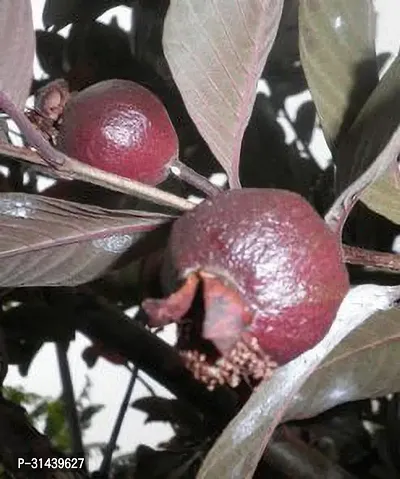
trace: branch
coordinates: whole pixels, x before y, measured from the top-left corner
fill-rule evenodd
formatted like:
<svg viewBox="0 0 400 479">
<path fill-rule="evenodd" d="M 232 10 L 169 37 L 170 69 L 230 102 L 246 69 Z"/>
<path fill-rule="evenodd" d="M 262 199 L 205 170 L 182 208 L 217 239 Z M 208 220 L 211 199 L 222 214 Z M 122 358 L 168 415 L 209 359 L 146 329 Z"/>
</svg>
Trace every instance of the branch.
<svg viewBox="0 0 400 479">
<path fill-rule="evenodd" d="M 118 437 L 121 429 L 122 423 L 127 411 L 132 394 L 134 386 L 136 382 L 138 375 L 139 369 L 134 366 L 129 383 L 119 410 L 119 412 L 111 434 L 110 440 L 108 441 L 107 445 L 100 468 L 99 473 L 99 478 L 106 479 L 109 477 L 112 460 L 112 456 L 115 450 L 117 442 Z"/>
<path fill-rule="evenodd" d="M 92 167 L 72 158 L 65 156 L 66 160 L 62 167 L 56 169 L 49 167 L 45 161 L 36 152 L 24 147 L 19 147 L 9 144 L 0 142 L 0 154 L 22 160 L 37 165 L 42 173 L 51 176 L 64 179 L 75 179 L 91 183 L 115 191 L 134 196 L 159 204 L 175 208 L 182 211 L 186 211 L 195 207 L 195 204 L 185 199 L 151 186 L 144 184 Z"/>
<path fill-rule="evenodd" d="M 64 341 L 56 341 L 56 348 L 63 391 L 62 395 L 68 423 L 69 431 L 71 436 L 72 448 L 72 455 L 80 458 L 85 457 L 81 431 L 73 387 L 67 355 L 68 346 L 68 342 Z"/>
<path fill-rule="evenodd" d="M 107 346 L 110 350 L 115 351 L 167 388 L 172 394 L 184 400 L 205 414 L 210 420 L 210 425 L 215 433 L 219 427 L 223 428 L 226 424 L 237 413 L 240 403 L 237 393 L 227 387 L 221 387 L 212 392 L 208 390 L 203 384 L 198 382 L 184 365 L 176 350 L 147 329 L 140 321 L 147 322 L 147 317 L 143 311 L 139 311 L 135 319 L 131 319 L 116 306 L 110 303 L 104 298 L 89 294 L 87 286 L 73 288 L 45 288 L 46 301 L 49 305 L 49 316 L 57 315 L 61 324 L 75 328 L 94 342 L 99 341 Z"/>
<path fill-rule="evenodd" d="M 137 322 L 125 316 L 110 315 L 105 312 L 101 314 L 91 311 L 87 311 L 81 315 L 77 328 L 85 335 L 95 340 L 99 340 L 122 355 L 169 390 L 174 395 L 185 400 L 204 413 L 211 417 L 215 427 L 216 422 L 223 428 L 237 411 L 238 399 L 235 393 L 227 388 L 220 388 L 213 392 L 208 391 L 204 385 L 195 380 L 193 376 L 186 368 L 177 352 L 170 346 Z"/>
<path fill-rule="evenodd" d="M 356 265 L 360 265 L 373 268 L 390 272 L 400 272 L 400 254 L 382 252 L 355 247 L 354 246 L 342 245 L 342 249 L 343 261 L 346 263 Z"/>
<path fill-rule="evenodd" d="M 240 402 L 235 391 L 221 387 L 210 393 L 201 383 L 196 381 L 192 375 L 184 366 L 178 354 L 174 349 L 144 327 L 139 321 L 145 318 L 144 312 L 140 313 L 141 317 L 132 320 L 119 310 L 117 306 L 110 304 L 103 298 L 94 298 L 80 288 L 70 288 L 62 290 L 46 289 L 46 297 L 48 304 L 47 313 L 36 314 L 37 321 L 46 323 L 49 328 L 55 321 L 49 323 L 49 318 L 53 319 L 57 314 L 58 322 L 68 329 L 74 327 L 93 340 L 98 340 L 117 351 L 168 389 L 177 397 L 185 401 L 202 413 L 207 419 L 205 426 L 212 437 L 222 430 L 237 412 Z M 287 437 L 283 439 L 275 436 L 269 444 L 269 449 L 264 458 L 271 465 L 283 471 L 312 471 L 314 475 L 306 476 L 296 473 L 288 476 L 293 478 L 310 477 L 328 477 L 328 475 L 316 476 L 316 471 L 320 470 L 335 473 L 332 477 L 338 479 L 351 479 L 349 475 L 316 452 L 310 451 L 307 445 L 293 444 Z M 0 461 L 1 459 L 1 429 L 0 432 Z M 3 426 L 0 408 L 0 422 Z"/>
</svg>

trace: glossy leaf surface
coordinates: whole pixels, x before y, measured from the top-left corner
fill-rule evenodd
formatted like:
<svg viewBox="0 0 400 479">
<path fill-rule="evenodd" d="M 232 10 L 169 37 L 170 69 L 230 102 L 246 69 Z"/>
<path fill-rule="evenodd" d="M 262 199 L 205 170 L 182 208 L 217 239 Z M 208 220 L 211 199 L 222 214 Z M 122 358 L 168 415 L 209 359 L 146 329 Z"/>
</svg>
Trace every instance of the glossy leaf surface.
<svg viewBox="0 0 400 479">
<path fill-rule="evenodd" d="M 384 174 L 389 167 L 393 164 L 400 152 L 400 57 L 398 56 L 385 74 L 361 111 L 353 125 L 341 142 L 336 155 L 337 175 L 336 189 L 338 196 L 325 218 L 329 225 L 335 230 L 340 228 L 355 202 L 365 190 Z"/>
<path fill-rule="evenodd" d="M 166 221 L 170 217 L 159 214 L 131 211 L 111 211 L 96 207 L 63 201 L 57 199 L 19 193 L 9 193 L 0 195 L 0 257 L 2 266 L 0 274 L 0 286 L 5 287 L 30 286 L 60 286 L 75 285 L 87 282 L 101 275 L 146 232 L 154 229 Z"/>
<path fill-rule="evenodd" d="M 313 98 L 317 108 L 326 140 L 329 146 L 333 148 L 337 146 L 341 136 L 352 123 L 378 82 L 378 72 L 375 54 L 375 13 L 372 0 L 354 0 L 350 2 L 343 0 L 302 0 L 299 4 L 299 40 L 301 60 Z"/>
<path fill-rule="evenodd" d="M 397 359 L 400 353 L 400 310 L 393 309 L 387 311 L 379 312 L 347 336 L 326 358 L 309 378 L 296 396 L 291 406 L 285 415 L 285 419 L 299 419 L 313 416 L 342 403 L 367 398 L 379 397 L 400 391 L 400 377 Z"/>
</svg>

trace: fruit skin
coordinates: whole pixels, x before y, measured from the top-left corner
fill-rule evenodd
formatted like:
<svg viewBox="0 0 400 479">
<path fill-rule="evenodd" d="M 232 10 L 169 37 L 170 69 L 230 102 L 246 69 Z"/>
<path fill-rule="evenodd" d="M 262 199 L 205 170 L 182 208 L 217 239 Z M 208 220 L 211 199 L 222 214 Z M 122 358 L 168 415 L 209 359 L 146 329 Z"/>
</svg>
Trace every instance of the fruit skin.
<svg viewBox="0 0 400 479">
<path fill-rule="evenodd" d="M 338 239 L 329 229 L 313 208 L 301 196 L 289 191 L 273 189 L 242 189 L 228 191 L 204 202 L 178 219 L 173 226 L 168 246 L 168 261 L 164 269 L 164 281 L 166 285 L 186 280 L 200 274 L 204 285 L 205 318 L 203 329 L 222 355 L 226 356 L 244 334 L 248 338 L 256 338 L 258 345 L 270 359 L 279 365 L 284 364 L 312 347 L 322 339 L 329 329 L 340 305 L 349 288 L 348 274 L 341 258 L 341 247 Z M 144 304 L 150 314 L 160 323 L 166 310 L 168 299 L 158 305 L 150 302 Z M 241 308 L 242 325 L 237 327 L 237 307 Z M 220 282 L 216 288 L 208 283 L 211 278 Z"/>
<path fill-rule="evenodd" d="M 100 82 L 85 89 L 72 96 L 66 105 L 62 118 L 57 145 L 65 153 L 85 163 L 111 173 L 152 185 L 158 184 L 168 176 L 168 168 L 178 155 L 178 138 L 165 108 L 159 99 L 147 89 L 133 82 L 126 80 L 113 79 Z"/>
</svg>

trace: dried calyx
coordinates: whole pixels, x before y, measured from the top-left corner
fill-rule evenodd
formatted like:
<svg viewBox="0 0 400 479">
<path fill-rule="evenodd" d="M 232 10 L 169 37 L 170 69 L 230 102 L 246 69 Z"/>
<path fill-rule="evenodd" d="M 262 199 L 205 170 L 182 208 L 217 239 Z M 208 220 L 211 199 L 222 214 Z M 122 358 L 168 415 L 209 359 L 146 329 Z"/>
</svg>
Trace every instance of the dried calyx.
<svg viewBox="0 0 400 479">
<path fill-rule="evenodd" d="M 151 319 L 152 327 L 175 322 L 179 324 L 178 347 L 188 368 L 211 389 L 220 383 L 236 387 L 243 378 L 252 382 L 269 377 L 277 366 L 287 363 L 319 342 L 329 330 L 341 302 L 349 288 L 347 271 L 342 261 L 340 243 L 310 205 L 301 196 L 288 191 L 272 189 L 243 189 L 228 191 L 204 202 L 178 219 L 173 226 L 163 271 L 163 281 L 168 297 L 161 299 L 146 299 L 142 305 Z"/>
</svg>

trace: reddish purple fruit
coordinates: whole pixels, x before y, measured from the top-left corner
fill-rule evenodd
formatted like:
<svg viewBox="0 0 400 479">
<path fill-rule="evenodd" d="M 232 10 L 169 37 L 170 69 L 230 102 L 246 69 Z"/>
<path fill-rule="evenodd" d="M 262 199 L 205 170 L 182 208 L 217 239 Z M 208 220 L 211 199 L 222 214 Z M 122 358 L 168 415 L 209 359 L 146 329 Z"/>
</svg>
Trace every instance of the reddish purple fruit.
<svg viewBox="0 0 400 479">
<path fill-rule="evenodd" d="M 165 284 L 180 284 L 180 288 L 164 300 L 148 299 L 143 304 L 155 327 L 175 320 L 181 325 L 178 344 L 186 364 L 196 376 L 211 388 L 218 384 L 238 385 L 242 377 L 258 380 L 270 376 L 276 366 L 284 364 L 316 345 L 326 334 L 349 287 L 348 274 L 341 257 L 341 247 L 338 240 L 315 211 L 302 197 L 289 191 L 272 189 L 243 189 L 228 191 L 204 202 L 178 219 L 173 226 L 168 249 L 168 262 L 164 269 Z M 201 318 L 196 318 L 196 309 L 191 307 L 200 286 L 204 312 Z"/>
<path fill-rule="evenodd" d="M 63 116 L 58 139 L 58 147 L 67 154 L 87 164 L 121 176 L 152 185 L 158 184 L 167 177 L 169 167 L 178 154 L 178 139 L 165 107 L 155 95 L 143 87 L 131 81 L 114 79 L 97 83 L 72 96 L 66 105 Z"/>
</svg>

